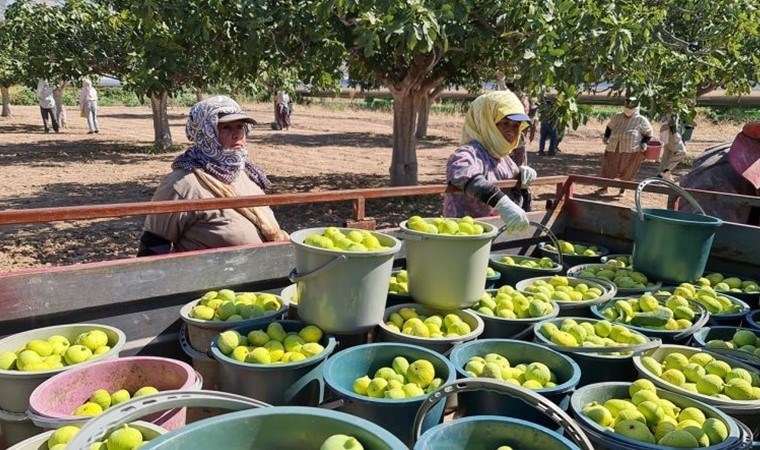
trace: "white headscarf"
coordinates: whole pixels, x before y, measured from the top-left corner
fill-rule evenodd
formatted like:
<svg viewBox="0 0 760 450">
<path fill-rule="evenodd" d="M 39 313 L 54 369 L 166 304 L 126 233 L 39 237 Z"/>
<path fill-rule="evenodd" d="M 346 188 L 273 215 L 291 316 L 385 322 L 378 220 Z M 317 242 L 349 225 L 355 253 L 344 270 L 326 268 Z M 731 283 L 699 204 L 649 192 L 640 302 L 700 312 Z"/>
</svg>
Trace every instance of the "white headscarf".
<svg viewBox="0 0 760 450">
<path fill-rule="evenodd" d="M 79 98 L 81 103 L 88 101 L 98 101 L 98 96 L 97 91 L 93 88 L 92 83 L 88 78 L 84 78 L 82 82 L 83 84 L 80 94 Z"/>
</svg>

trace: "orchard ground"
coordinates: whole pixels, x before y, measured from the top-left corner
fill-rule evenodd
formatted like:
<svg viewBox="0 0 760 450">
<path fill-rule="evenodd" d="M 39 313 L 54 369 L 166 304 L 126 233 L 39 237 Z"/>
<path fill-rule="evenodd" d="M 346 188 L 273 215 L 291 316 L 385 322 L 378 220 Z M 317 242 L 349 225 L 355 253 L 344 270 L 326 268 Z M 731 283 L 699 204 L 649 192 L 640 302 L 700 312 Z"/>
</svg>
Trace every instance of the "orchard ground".
<svg viewBox="0 0 760 450">
<path fill-rule="evenodd" d="M 38 107 L 15 106 L 12 117 L 0 117 L 0 209 L 21 209 L 149 201 L 162 176 L 169 171 L 172 160 L 188 146 L 183 130 L 189 108 L 173 108 L 169 110 L 172 134 L 177 150 L 170 153 L 151 154 L 146 151 L 154 140 L 150 107 L 100 107 L 100 134 L 88 134 L 85 121 L 73 107 L 68 109 L 69 126 L 59 134 L 43 134 Z M 264 103 L 243 105 L 260 123 L 249 136 L 249 153 L 264 168 L 273 183 L 272 193 L 283 193 L 381 187 L 388 186 L 392 146 L 392 113 L 356 109 L 344 103 L 323 102 L 308 106 L 296 105 L 291 130 L 274 132 L 268 125 L 272 118 L 272 106 Z M 62 222 L 16 226 L 0 226 L 0 272 L 132 257 L 137 249 L 143 217 L 132 217 L 73 222 Z M 605 123 L 594 121 L 576 130 L 568 131 L 556 157 L 537 157 L 538 137 L 529 145 L 529 163 L 542 176 L 570 174 L 598 175 L 603 149 L 601 141 Z M 445 163 L 459 141 L 463 120 L 461 114 L 432 113 L 427 138 L 417 144 L 420 184 L 445 183 Z M 274 208 L 283 229 L 290 231 L 313 226 L 340 225 L 352 215 L 350 201 Z M 414 198 L 367 201 L 367 215 L 376 218 L 379 228 L 394 227 L 411 215 L 435 216 L 441 214 L 441 195 Z M 688 146 L 690 157 L 698 156 L 706 147 L 733 139 L 741 126 L 732 124 L 713 124 L 701 119 Z M 578 194 L 629 206 L 633 204 L 632 191 L 621 197 L 595 195 L 592 188 L 581 188 Z M 553 194 L 553 187 L 533 188 L 534 207 L 540 209 Z M 637 178 L 656 175 L 656 163 L 646 161 Z M 647 202 L 663 204 L 665 198 L 653 195 Z M 682 165 L 676 172 L 676 177 L 686 172 L 689 167 Z"/>
</svg>

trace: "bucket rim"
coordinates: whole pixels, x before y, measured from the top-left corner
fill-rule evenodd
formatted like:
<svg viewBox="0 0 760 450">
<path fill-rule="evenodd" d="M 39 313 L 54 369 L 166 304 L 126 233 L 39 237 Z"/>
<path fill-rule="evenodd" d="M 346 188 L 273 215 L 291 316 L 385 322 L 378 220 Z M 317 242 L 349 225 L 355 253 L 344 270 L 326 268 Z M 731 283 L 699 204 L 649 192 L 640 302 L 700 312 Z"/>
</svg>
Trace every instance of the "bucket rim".
<svg viewBox="0 0 760 450">
<path fill-rule="evenodd" d="M 477 235 L 461 235 L 439 234 L 434 234 L 415 230 L 408 228 L 407 224 L 408 220 L 404 220 L 399 224 L 399 228 L 404 232 L 415 236 L 419 236 L 431 239 L 446 240 L 455 240 L 459 241 L 468 240 L 492 240 L 498 233 L 499 228 L 490 223 L 476 220 L 472 223 L 478 224 L 484 227 L 484 232 Z M 434 218 L 427 217 L 422 219 L 428 222 Z M 450 219 L 457 219 L 455 218 L 447 218 Z"/>
<path fill-rule="evenodd" d="M 333 335 L 323 331 L 323 336 L 322 340 L 324 349 L 320 354 L 295 362 L 272 364 L 249 363 L 238 361 L 222 353 L 217 344 L 219 335 L 214 338 L 211 343 L 210 349 L 212 357 L 221 364 L 227 364 L 245 370 L 254 370 L 269 371 L 287 369 L 295 369 L 309 366 L 317 364 L 329 357 L 337 345 L 336 339 Z M 230 329 L 224 331 L 236 331 L 241 334 L 246 335 L 251 331 L 258 329 L 262 324 L 255 324 Z M 302 328 L 308 325 L 307 323 L 293 320 L 276 320 L 269 323 L 277 322 L 283 325 L 294 326 L 300 325 Z"/>
<path fill-rule="evenodd" d="M 370 397 L 356 393 L 351 390 L 346 389 L 334 380 L 333 374 L 334 368 L 339 363 L 342 358 L 357 352 L 365 352 L 369 349 L 380 348 L 400 348 L 410 350 L 419 351 L 428 354 L 428 358 L 435 358 L 445 365 L 449 372 L 442 384 L 446 384 L 456 380 L 457 376 L 456 369 L 450 360 L 440 353 L 430 349 L 413 344 L 390 342 L 380 342 L 376 343 L 370 343 L 344 349 L 338 352 L 325 362 L 323 369 L 323 377 L 326 385 L 331 389 L 337 391 L 340 395 L 351 399 L 351 401 L 370 402 L 377 402 L 384 405 L 407 406 L 424 402 L 433 392 L 416 397 L 400 399 L 376 398 Z M 341 369 L 335 369 L 337 372 Z"/>
<path fill-rule="evenodd" d="M 501 271 L 507 271 L 511 270 L 518 271 L 530 271 L 548 273 L 558 273 L 562 271 L 562 266 L 552 259 L 552 268 L 533 268 L 511 265 L 506 264 L 498 260 L 497 258 L 509 256 L 516 260 L 519 258 L 520 261 L 529 260 L 538 261 L 542 258 L 533 257 L 529 256 L 498 252 L 491 252 L 489 256 L 489 264 L 493 267 Z"/>
<path fill-rule="evenodd" d="M 756 330 L 760 330 L 760 309 L 756 309 L 754 310 L 750 310 L 745 316 L 752 329 Z"/>
<path fill-rule="evenodd" d="M 758 338 L 760 338 L 760 330 L 744 327 L 724 326 L 718 325 L 720 326 L 707 326 L 702 328 L 695 333 L 694 333 L 693 337 L 696 343 L 699 344 L 699 347 L 706 347 L 707 341 L 706 339 L 710 332 L 714 330 L 723 331 L 730 331 L 735 332 L 743 330 L 752 332 Z"/>
<path fill-rule="evenodd" d="M 559 441 L 570 450 L 578 450 L 579 446 L 557 432 L 543 426 L 521 419 L 511 417 L 492 415 L 478 415 L 473 416 L 457 418 L 449 422 L 438 424 L 425 431 L 419 438 L 412 449 L 417 450 L 422 450 L 421 444 L 426 444 L 438 433 L 443 429 L 449 428 L 472 422 L 492 422 L 501 424 L 506 423 L 515 424 L 541 432 Z"/>
<path fill-rule="evenodd" d="M 742 311 L 735 313 L 728 313 L 710 314 L 711 317 L 715 317 L 727 319 L 738 318 L 744 317 L 751 308 L 747 302 L 731 294 L 726 293 L 722 291 L 715 291 L 716 296 L 726 297 L 731 303 L 742 307 Z M 670 293 L 670 289 L 673 289 L 679 286 L 673 285 L 668 283 L 663 285 L 661 288 L 662 290 Z"/>
<path fill-rule="evenodd" d="M 490 338 L 492 339 L 480 339 L 464 343 L 454 347 L 448 358 L 454 366 L 458 374 L 465 378 L 471 378 L 464 370 L 453 362 L 466 348 L 479 345 L 485 345 L 495 343 L 506 343 L 526 346 L 538 352 L 547 352 L 562 359 L 567 364 L 572 368 L 572 376 L 565 382 L 551 388 L 535 389 L 533 391 L 541 395 L 550 395 L 573 391 L 580 381 L 581 374 L 581 370 L 578 364 L 568 356 L 559 352 L 536 343 L 510 339 Z"/>
<path fill-rule="evenodd" d="M 567 276 L 570 285 L 584 284 L 601 289 L 603 293 L 600 297 L 588 300 L 572 301 L 566 301 L 553 299 L 562 309 L 579 309 L 602 303 L 607 301 L 612 297 L 608 297 L 610 292 L 608 288 L 598 282 L 591 280 L 572 277 Z M 523 295 L 533 295 L 533 293 L 523 290 L 529 285 L 538 280 L 547 280 L 553 278 L 554 274 L 550 276 L 543 276 L 528 278 L 521 281 L 515 284 L 515 289 Z"/>
<path fill-rule="evenodd" d="M 316 407 L 296 406 L 272 406 L 272 407 L 249 409 L 226 413 L 219 416 L 208 418 L 191 423 L 180 429 L 160 436 L 151 441 L 151 447 L 162 445 L 175 438 L 191 433 L 196 433 L 201 430 L 244 418 L 262 416 L 280 416 L 284 418 L 296 416 L 323 417 L 351 425 L 356 425 L 374 435 L 387 444 L 393 450 L 402 450 L 407 448 L 398 438 L 389 431 L 363 418 L 339 411 Z"/>
<path fill-rule="evenodd" d="M 498 323 L 503 323 L 524 324 L 528 325 L 545 320 L 557 317 L 560 311 L 560 307 L 557 301 L 553 300 L 549 301 L 553 308 L 552 312 L 546 315 L 538 317 L 522 318 L 504 318 L 496 316 L 491 316 L 483 314 L 472 308 L 467 309 L 471 311 L 485 321 L 494 321 Z M 493 293 L 498 292 L 498 289 L 486 289 L 486 293 Z"/>
<path fill-rule="evenodd" d="M 580 399 L 585 393 L 610 387 L 619 388 L 625 388 L 627 392 L 631 384 L 630 382 L 602 382 L 584 386 L 574 391 L 570 398 L 570 408 L 579 423 L 586 428 L 590 428 L 596 433 L 601 433 L 605 438 L 633 445 L 637 448 L 652 450 L 660 449 L 662 446 L 632 439 L 616 433 L 612 433 L 608 431 L 582 413 L 582 409 L 583 405 L 580 405 Z M 720 418 L 726 425 L 729 431 L 729 435 L 724 443 L 733 436 L 736 441 L 740 438 L 741 432 L 734 419 L 726 413 L 713 405 L 689 397 L 658 386 L 656 386 L 658 397 L 664 398 L 670 401 L 676 400 L 673 404 L 679 405 L 675 402 L 683 402 L 687 403 L 694 402 L 698 404 L 700 409 L 708 410 Z M 720 448 L 718 444 L 706 448 Z"/>
<path fill-rule="evenodd" d="M 618 294 L 622 294 L 621 296 L 640 294 L 644 294 L 649 292 L 653 292 L 662 288 L 663 282 L 655 280 L 651 286 L 646 286 L 643 288 L 624 288 L 617 286 Z M 606 263 L 599 262 L 597 263 L 589 263 L 579 264 L 571 267 L 566 271 L 566 276 L 576 278 L 587 279 L 578 275 L 582 271 L 592 266 L 597 266 L 602 267 L 606 266 Z M 624 270 L 628 270 L 627 266 Z M 614 283 L 612 280 L 609 281 Z"/>
<path fill-rule="evenodd" d="M 629 324 L 609 319 L 603 316 L 600 310 L 601 304 L 592 305 L 590 309 L 595 318 L 606 320 L 615 325 L 621 325 L 631 330 L 636 331 L 648 337 L 650 332 L 654 337 L 665 336 L 670 337 L 678 335 L 683 335 L 684 340 L 704 327 L 697 325 L 703 313 L 700 311 L 695 313 L 695 319 L 690 328 L 674 330 L 656 329 L 650 329 Z M 616 297 L 612 300 L 626 300 L 637 297 Z"/>
<path fill-rule="evenodd" d="M 384 312 L 383 319 L 378 325 L 383 331 L 400 339 L 408 340 L 412 344 L 426 345 L 435 344 L 456 344 L 461 342 L 473 340 L 480 336 L 484 330 L 485 325 L 481 317 L 470 308 L 453 310 L 445 310 L 427 307 L 418 303 L 405 303 L 387 307 Z M 472 318 L 476 322 L 476 327 L 472 328 L 470 333 L 453 338 L 427 338 L 409 335 L 394 331 L 386 323 L 392 313 L 397 312 L 403 308 L 414 308 L 418 313 L 421 311 L 427 315 L 434 314 L 444 315 L 448 314 L 465 315 Z"/>
<path fill-rule="evenodd" d="M 283 288 L 282 289 L 279 295 L 283 300 L 288 302 L 289 308 L 298 308 L 298 302 L 292 300 L 295 294 L 297 289 L 297 283 L 292 283 Z"/>
<path fill-rule="evenodd" d="M 97 362 L 109 360 L 117 357 L 126 343 L 126 334 L 121 330 L 112 326 L 94 323 L 76 323 L 74 324 L 65 324 L 33 329 L 7 336 L 0 340 L 0 350 L 2 350 L 4 345 L 9 341 L 21 338 L 25 336 L 42 332 L 58 330 L 69 328 L 82 327 L 90 328 L 90 330 L 99 329 L 110 332 L 118 337 L 116 342 L 108 352 L 98 355 L 94 355 L 89 359 L 80 363 L 52 369 L 35 371 L 4 370 L 0 369 L 0 379 L 10 379 L 23 378 L 38 379 L 42 378 L 46 379 L 59 373 Z M 47 336 L 52 336 L 60 333 L 52 333 Z M 15 353 L 15 348 L 11 350 Z"/>
<path fill-rule="evenodd" d="M 96 363 L 81 366 L 76 368 L 54 376 L 46 380 L 34 389 L 29 398 L 29 412 L 47 421 L 84 422 L 89 418 L 67 414 L 56 413 L 52 414 L 48 411 L 43 411 L 39 404 L 43 403 L 43 392 L 66 377 L 82 378 L 85 371 L 98 370 L 102 367 L 107 366 L 115 366 L 135 364 L 142 362 L 157 362 L 171 365 L 183 369 L 188 378 L 183 385 L 177 389 L 184 390 L 189 389 L 196 381 L 198 375 L 194 369 L 188 364 L 182 361 L 170 358 L 154 356 L 130 356 L 110 360 L 100 361 Z"/>
<path fill-rule="evenodd" d="M 644 217 L 644 219 L 656 220 L 678 224 L 688 225 L 698 227 L 720 227 L 724 222 L 723 220 L 713 216 L 685 212 L 659 208 L 642 208 L 641 213 Z M 660 212 L 662 211 L 666 211 L 670 213 L 676 213 L 686 216 L 697 217 L 710 220 L 694 222 L 696 221 L 660 216 L 652 212 Z M 635 208 L 631 208 L 631 211 L 636 215 L 640 214 Z M 641 220 L 637 220 L 637 222 L 641 222 Z"/>
<path fill-rule="evenodd" d="M 231 328 L 264 322 L 274 317 L 284 314 L 287 310 L 289 306 L 289 302 L 280 295 L 267 292 L 251 292 L 255 294 L 262 294 L 264 293 L 276 296 L 282 305 L 275 311 L 271 311 L 266 314 L 255 318 L 243 319 L 235 321 L 207 320 L 194 318 L 190 317 L 190 310 L 200 302 L 200 298 L 191 301 L 182 306 L 180 310 L 180 315 L 183 321 L 190 325 L 200 328 L 212 330 L 225 330 Z"/>
<path fill-rule="evenodd" d="M 311 234 L 323 234 L 326 229 L 332 227 L 315 227 L 298 230 L 290 234 L 290 242 L 299 248 L 323 254 L 336 256 L 342 254 L 353 257 L 384 257 L 393 255 L 399 252 L 402 244 L 399 239 L 389 234 L 371 230 L 363 230 L 382 237 L 384 239 L 389 239 L 393 242 L 393 246 L 382 250 L 364 251 L 347 251 L 339 249 L 326 249 L 308 245 L 303 242 L 306 237 Z M 335 227 L 341 231 L 362 231 L 357 228 Z"/>
<path fill-rule="evenodd" d="M 579 323 L 584 322 L 590 322 L 593 324 L 607 319 L 601 319 L 577 316 L 560 316 L 552 319 L 548 319 L 537 323 L 533 325 L 535 339 L 539 339 L 539 343 L 553 343 L 540 333 L 541 326 L 545 323 L 552 323 L 556 325 L 556 322 L 560 322 L 566 319 L 572 319 Z M 572 351 L 575 348 L 584 348 L 582 347 L 573 347 L 561 346 L 563 352 L 574 354 L 579 354 L 585 357 L 600 358 L 614 360 L 622 360 L 631 358 L 635 355 L 615 355 L 599 353 L 580 353 Z M 647 343 L 652 341 L 652 338 L 636 330 L 629 330 L 633 333 L 639 334 L 645 338 Z"/>
<path fill-rule="evenodd" d="M 674 385 L 663 380 L 658 376 L 650 372 L 641 362 L 642 357 L 649 356 L 658 351 L 665 351 L 669 353 L 674 351 L 678 351 L 688 356 L 697 353 L 705 353 L 709 354 L 714 358 L 728 363 L 733 368 L 739 367 L 747 370 L 751 373 L 760 374 L 760 369 L 754 367 L 750 365 L 719 353 L 713 352 L 708 348 L 704 347 L 695 347 L 672 344 L 662 344 L 657 348 L 651 349 L 638 353 L 633 356 L 633 362 L 636 369 L 642 377 L 650 379 L 657 387 L 694 399 L 706 404 L 720 408 L 722 411 L 730 413 L 734 411 L 743 412 L 750 412 L 757 414 L 760 410 L 760 399 L 747 401 L 737 400 L 728 400 L 712 397 L 686 390 L 679 386 Z"/>
</svg>

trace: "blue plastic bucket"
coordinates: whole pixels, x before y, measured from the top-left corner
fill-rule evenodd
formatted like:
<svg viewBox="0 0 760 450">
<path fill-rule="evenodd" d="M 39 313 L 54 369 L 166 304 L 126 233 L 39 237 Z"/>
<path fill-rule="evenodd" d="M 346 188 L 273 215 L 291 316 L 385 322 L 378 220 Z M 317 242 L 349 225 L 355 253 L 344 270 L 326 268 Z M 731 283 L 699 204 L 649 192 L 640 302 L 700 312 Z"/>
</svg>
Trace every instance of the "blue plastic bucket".
<svg viewBox="0 0 760 450">
<path fill-rule="evenodd" d="M 336 347 L 335 337 L 325 334 L 319 343 L 325 348 L 323 352 L 316 356 L 292 363 L 264 364 L 256 364 L 237 361 L 222 353 L 218 347 L 218 336 L 211 343 L 211 354 L 219 363 L 219 383 L 221 391 L 247 396 L 277 406 L 285 405 L 308 406 L 316 406 L 324 400 L 324 384 L 321 374 L 323 363 Z M 298 331 L 307 324 L 295 321 L 278 321 L 286 332 Z M 246 336 L 250 331 L 262 329 L 261 324 L 233 329 Z"/>
<path fill-rule="evenodd" d="M 579 389 L 571 396 L 571 406 L 572 412 L 581 427 L 594 443 L 596 450 L 658 450 L 664 447 L 632 439 L 605 429 L 582 413 L 582 407 L 591 402 L 597 402 L 601 404 L 612 398 L 630 398 L 628 394 L 630 383 L 615 383 L 596 383 Z M 715 418 L 721 420 L 727 427 L 729 435 L 723 443 L 708 447 L 714 450 L 736 449 L 743 437 L 742 432 L 734 420 L 717 408 L 678 394 L 659 388 L 657 392 L 658 397 L 668 400 L 681 408 L 696 407 L 705 413 L 706 418 Z"/>
<path fill-rule="evenodd" d="M 527 421 L 514 418 L 485 415 L 458 419 L 437 426 L 424 433 L 414 446 L 414 450 L 496 450 L 499 446 L 508 445 L 515 449 L 526 450 L 576 450 L 581 448 L 560 434 L 549 429 Z"/>
<path fill-rule="evenodd" d="M 545 364 L 555 375 L 557 379 L 555 387 L 533 391 L 556 404 L 563 410 L 567 410 L 571 393 L 580 380 L 581 374 L 579 366 L 569 357 L 537 344 L 505 339 L 481 339 L 455 346 L 449 357 L 457 372 L 458 378 L 467 378 L 471 376 L 463 369 L 472 356 L 484 356 L 489 353 L 495 353 L 506 357 L 512 366 L 523 363 L 539 362 Z M 486 391 L 474 391 L 460 394 L 458 398 L 459 416 L 464 417 L 482 415 L 494 415 L 511 417 L 526 420 L 547 427 L 556 427 L 556 423 L 536 409 L 526 408 L 524 402 L 511 396 L 496 394 Z"/>
<path fill-rule="evenodd" d="M 702 209 L 690 194 L 671 182 L 657 178 L 647 178 L 640 183 L 635 193 L 635 207 L 633 211 L 636 216 L 634 230 L 633 266 L 646 275 L 649 279 L 679 283 L 685 280 L 696 280 L 703 274 L 717 228 L 724 224 L 721 219 L 705 215 Z M 664 209 L 642 208 L 640 199 L 643 188 L 650 184 L 661 184 L 671 188 L 691 203 L 702 214 L 695 214 Z"/>
<path fill-rule="evenodd" d="M 366 419 L 385 428 L 410 446 L 414 443 L 413 425 L 416 414 L 427 395 L 412 398 L 400 399 L 373 398 L 355 393 L 353 388 L 354 380 L 367 375 L 372 376 L 380 367 L 391 366 L 394 357 L 402 356 L 411 362 L 418 359 L 428 359 L 435 368 L 436 376 L 446 383 L 453 381 L 456 377 L 456 371 L 451 362 L 438 353 L 418 346 L 396 343 L 374 343 L 357 346 L 340 351 L 327 360 L 323 373 L 325 382 L 336 398 L 343 400 L 343 405 L 338 410 Z M 440 422 L 443 416 L 444 404 L 439 402 L 430 412 L 423 423 L 423 431 L 431 428 Z"/>
<path fill-rule="evenodd" d="M 760 330 L 760 310 L 753 310 L 746 314 L 746 320 L 749 326 L 754 329 L 756 330 Z"/>
</svg>

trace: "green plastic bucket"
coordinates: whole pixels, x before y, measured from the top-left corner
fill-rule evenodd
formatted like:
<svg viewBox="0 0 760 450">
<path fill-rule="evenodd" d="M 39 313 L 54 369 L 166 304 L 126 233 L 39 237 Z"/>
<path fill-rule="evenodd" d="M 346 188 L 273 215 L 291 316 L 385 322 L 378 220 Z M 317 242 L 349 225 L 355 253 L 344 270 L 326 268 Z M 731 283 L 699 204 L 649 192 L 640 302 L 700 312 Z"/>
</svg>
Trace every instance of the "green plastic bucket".
<svg viewBox="0 0 760 450">
<path fill-rule="evenodd" d="M 708 353 L 716 359 L 724 361 L 734 367 L 740 367 L 745 369 L 756 376 L 760 374 L 759 370 L 753 366 L 731 358 L 707 348 L 698 348 L 676 345 L 662 345 L 661 347 L 644 351 L 633 358 L 635 368 L 640 376 L 650 379 L 657 387 L 671 391 L 707 404 L 716 407 L 723 412 L 747 425 L 756 437 L 760 432 L 760 400 L 744 401 L 726 400 L 690 391 L 681 387 L 668 383 L 645 368 L 641 362 L 641 357 L 650 356 L 660 362 L 669 354 L 675 352 L 681 353 L 688 357 L 699 352 Z"/>
<path fill-rule="evenodd" d="M 46 339 L 51 336 L 56 335 L 65 336 L 71 343 L 80 333 L 96 330 L 100 330 L 106 333 L 111 350 L 104 354 L 96 356 L 82 363 L 50 370 L 28 372 L 13 370 L 0 370 L 0 409 L 14 413 L 25 413 L 28 407 L 28 399 L 36 387 L 49 378 L 57 374 L 72 368 L 98 361 L 117 358 L 126 341 L 126 336 L 122 331 L 116 328 L 99 324 L 67 324 L 41 328 L 15 334 L 0 340 L 0 351 L 15 351 L 25 346 L 31 339 Z"/>
<path fill-rule="evenodd" d="M 370 330 L 381 320 L 385 307 L 389 278 L 392 270 L 394 255 L 401 249 L 401 242 L 391 236 L 376 232 L 370 232 L 388 249 L 377 251 L 353 252 L 323 249 L 304 244 L 305 238 L 312 234 L 323 234 L 326 228 L 311 228 L 294 232 L 290 237 L 295 247 L 295 268 L 290 274 L 289 279 L 297 284 L 297 293 L 299 300 L 298 312 L 301 319 L 320 328 L 328 333 L 347 334 L 361 333 Z M 347 233 L 354 230 L 341 227 L 342 232 Z"/>
<path fill-rule="evenodd" d="M 613 381 L 634 381 L 636 377 L 633 361 L 633 355 L 613 355 L 609 353 L 618 352 L 636 352 L 661 345 L 659 339 L 652 339 L 635 330 L 631 332 L 647 337 L 647 342 L 635 345 L 624 345 L 613 347 L 574 347 L 560 346 L 553 343 L 539 332 L 544 323 L 554 323 L 559 329 L 562 321 L 569 317 L 559 317 L 540 322 L 534 325 L 535 342 L 567 355 L 575 361 L 580 368 L 581 376 L 578 386 L 584 386 L 595 383 Z M 579 323 L 588 322 L 594 324 L 600 320 L 581 317 L 570 317 Z"/>
<path fill-rule="evenodd" d="M 537 344 L 513 340 L 499 339 L 480 339 L 455 346 L 449 357 L 457 372 L 458 378 L 470 378 L 464 368 L 471 357 L 495 353 L 506 357 L 512 366 L 523 363 L 541 362 L 547 366 L 557 378 L 555 387 L 537 390 L 534 391 L 566 411 L 569 405 L 570 395 L 580 380 L 581 374 L 579 366 L 570 358 L 560 353 Z M 458 417 L 485 415 L 506 416 L 524 420 L 547 427 L 557 424 L 537 409 L 526 408 L 524 402 L 507 395 L 500 395 L 485 391 L 474 391 L 458 395 Z"/>
<path fill-rule="evenodd" d="M 638 441 L 610 431 L 591 420 L 581 411 L 587 403 L 596 402 L 602 404 L 612 398 L 630 398 L 628 394 L 630 383 L 612 382 L 593 384 L 579 389 L 571 396 L 571 407 L 573 415 L 581 427 L 594 443 L 597 450 L 659 450 L 665 447 Z M 732 450 L 737 448 L 746 437 L 733 419 L 716 408 L 685 396 L 674 393 L 661 388 L 657 390 L 658 397 L 668 400 L 680 408 L 695 407 L 704 412 L 706 418 L 714 418 L 724 422 L 730 434 L 722 443 L 708 447 L 712 450 Z"/>
<path fill-rule="evenodd" d="M 574 420 L 564 411 L 542 396 L 527 389 L 485 378 L 465 378 L 442 386 L 428 396 L 417 413 L 414 424 L 415 435 L 419 438 L 413 450 L 427 450 L 495 449 L 501 445 L 510 445 L 517 449 L 553 450 L 572 449 L 594 450 L 592 443 Z M 540 426 L 518 419 L 495 416 L 475 416 L 451 421 L 435 427 L 422 434 L 423 420 L 428 412 L 450 396 L 466 394 L 475 391 L 484 391 L 512 397 L 522 402 L 524 407 L 540 411 L 555 422 L 552 428 L 558 428 L 562 431 L 555 432 Z M 495 437 L 499 439 L 498 444 L 490 438 Z M 569 442 L 562 434 L 574 442 Z"/>
<path fill-rule="evenodd" d="M 705 215 L 704 211 L 692 196 L 675 184 L 659 178 L 647 178 L 639 184 L 635 193 L 635 207 L 633 211 L 636 216 L 634 230 L 633 266 L 651 279 L 678 283 L 688 280 L 696 280 L 703 274 L 717 228 L 724 222 L 717 218 Z M 661 184 L 671 188 L 693 205 L 701 214 L 695 214 L 662 209 L 641 208 L 641 193 L 648 184 Z"/>
<path fill-rule="evenodd" d="M 695 347 L 706 347 L 713 352 L 722 354 L 729 357 L 746 363 L 754 366 L 760 369 L 760 355 L 756 355 L 742 350 L 735 349 L 708 347 L 707 342 L 716 339 L 730 341 L 735 333 L 740 330 L 745 330 L 753 332 L 757 338 L 760 338 L 760 331 L 747 328 L 741 328 L 725 326 L 719 327 L 704 327 L 694 334 L 691 345 Z"/>
<path fill-rule="evenodd" d="M 18 443 L 7 449 L 10 450 L 50 450 L 47 442 L 50 437 L 56 430 L 49 430 Z M 167 430 L 150 422 L 138 421 L 136 422 L 130 423 L 130 427 L 138 429 L 146 440 L 152 440 L 163 434 L 167 433 Z"/>
<path fill-rule="evenodd" d="M 320 342 L 324 349 L 319 355 L 296 362 L 272 364 L 257 364 L 237 361 L 221 352 L 217 345 L 218 337 L 212 341 L 211 354 L 219 363 L 219 383 L 221 391 L 247 396 L 273 405 L 316 406 L 324 400 L 324 386 L 322 378 L 322 369 L 324 362 L 337 346 L 335 337 L 325 334 Z M 307 324 L 295 321 L 278 321 L 286 332 L 298 331 Z M 246 336 L 252 330 L 262 329 L 261 324 L 233 329 Z"/>
<path fill-rule="evenodd" d="M 395 343 L 376 343 L 362 345 L 343 350 L 328 359 L 324 368 L 324 379 L 335 399 L 342 400 L 338 410 L 360 417 L 385 428 L 401 440 L 411 446 L 414 442 L 413 423 L 418 410 L 427 396 L 399 399 L 373 398 L 355 393 L 353 387 L 355 380 L 366 375 L 372 375 L 381 367 L 390 366 L 395 357 L 402 356 L 411 362 L 418 359 L 425 359 L 431 362 L 435 368 L 436 376 L 446 383 L 453 381 L 456 377 L 456 371 L 452 363 L 440 354 L 418 346 Z M 444 410 L 444 404 L 440 403 L 433 408 L 424 420 L 423 429 L 428 429 L 441 422 Z"/>
<path fill-rule="evenodd" d="M 512 319 L 486 315 L 474 309 L 467 310 L 475 314 L 483 321 L 484 326 L 483 333 L 477 338 L 482 339 L 523 339 L 527 340 L 532 338 L 533 325 L 538 322 L 557 317 L 560 310 L 559 306 L 556 301 L 551 301 L 553 309 L 551 313 L 544 316 L 533 318 L 516 318 Z M 488 293 L 495 294 L 499 290 L 487 290 Z"/>
<path fill-rule="evenodd" d="M 484 233 L 477 235 L 460 235 L 430 234 L 408 229 L 404 220 L 400 225 L 406 248 L 407 269 L 409 277 L 409 291 L 412 298 L 417 302 L 425 306 L 441 310 L 453 310 L 467 308 L 476 303 L 482 295 L 486 281 L 486 276 L 492 239 L 497 235 L 497 228 L 493 225 L 483 222 L 475 222 L 483 227 Z"/>
</svg>

